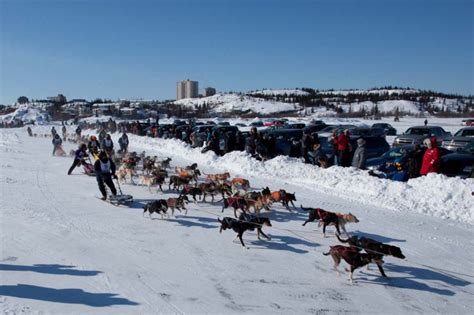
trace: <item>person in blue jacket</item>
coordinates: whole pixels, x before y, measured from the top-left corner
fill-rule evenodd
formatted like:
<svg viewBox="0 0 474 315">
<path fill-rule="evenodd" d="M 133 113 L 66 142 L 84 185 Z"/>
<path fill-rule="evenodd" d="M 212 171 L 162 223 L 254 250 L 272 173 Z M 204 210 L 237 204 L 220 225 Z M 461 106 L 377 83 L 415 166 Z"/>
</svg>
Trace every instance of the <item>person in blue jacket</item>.
<svg viewBox="0 0 474 315">
<path fill-rule="evenodd" d="M 78 166 L 85 163 L 84 159 L 87 157 L 87 145 L 84 143 L 80 145 L 80 146 L 75 152 L 75 157 L 72 165 L 71 166 L 68 171 L 68 175 L 71 175 L 72 171 Z"/>
</svg>

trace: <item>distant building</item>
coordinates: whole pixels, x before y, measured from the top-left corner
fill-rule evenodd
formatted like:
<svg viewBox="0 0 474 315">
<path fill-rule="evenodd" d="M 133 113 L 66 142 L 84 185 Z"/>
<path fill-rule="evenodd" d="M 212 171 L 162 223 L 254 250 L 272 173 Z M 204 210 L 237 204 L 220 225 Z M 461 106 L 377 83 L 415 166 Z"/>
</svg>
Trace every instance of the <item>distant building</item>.
<svg viewBox="0 0 474 315">
<path fill-rule="evenodd" d="M 203 96 L 205 97 L 212 96 L 216 94 L 216 89 L 211 87 L 208 87 L 204 89 L 204 93 Z"/>
<path fill-rule="evenodd" d="M 192 81 L 188 79 L 189 80 L 182 81 L 178 81 L 177 84 L 177 94 L 176 99 L 178 100 L 186 98 L 197 98 L 198 96 L 198 82 L 196 81 Z"/>
<path fill-rule="evenodd" d="M 58 96 L 48 97 L 47 96 L 47 100 L 56 103 L 65 104 L 67 101 L 66 97 L 64 95 L 60 94 L 56 95 Z"/>
</svg>

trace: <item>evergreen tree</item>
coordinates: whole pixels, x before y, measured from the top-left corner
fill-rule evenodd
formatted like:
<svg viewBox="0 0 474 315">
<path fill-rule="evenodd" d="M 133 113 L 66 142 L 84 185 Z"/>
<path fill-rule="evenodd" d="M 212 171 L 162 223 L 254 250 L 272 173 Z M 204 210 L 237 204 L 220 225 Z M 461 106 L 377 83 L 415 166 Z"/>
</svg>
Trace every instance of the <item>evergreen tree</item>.
<svg viewBox="0 0 474 315">
<path fill-rule="evenodd" d="M 20 104 L 24 104 L 29 102 L 28 98 L 25 96 L 20 96 L 17 100 L 18 103 Z"/>
</svg>

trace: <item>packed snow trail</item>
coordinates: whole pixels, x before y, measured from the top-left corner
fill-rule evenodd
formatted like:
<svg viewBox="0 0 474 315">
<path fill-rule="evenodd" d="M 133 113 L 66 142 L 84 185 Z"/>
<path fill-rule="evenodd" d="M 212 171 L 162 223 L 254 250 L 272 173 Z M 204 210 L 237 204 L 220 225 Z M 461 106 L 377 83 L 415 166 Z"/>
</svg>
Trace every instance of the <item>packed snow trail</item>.
<svg viewBox="0 0 474 315">
<path fill-rule="evenodd" d="M 230 210 L 221 215 L 221 203 L 190 203 L 187 217 L 177 212 L 175 219 L 163 220 L 142 215 L 142 206 L 147 201 L 177 195 L 173 193 L 149 193 L 145 187 L 122 184 L 122 190 L 133 195 L 135 200 L 130 208 L 112 206 L 95 198 L 99 194 L 95 178 L 84 176 L 78 167 L 70 177 L 66 175 L 73 158 L 51 157 L 51 138 L 29 138 L 24 129 L 1 129 L 0 134 L 1 231 L 0 282 L 0 312 L 5 313 L 53 313 L 57 314 L 126 313 L 343 313 L 473 313 L 474 275 L 472 225 L 410 212 L 399 212 L 372 206 L 363 201 L 333 196 L 307 186 L 294 185 L 289 178 L 279 180 L 248 176 L 254 189 L 269 185 L 272 190 L 280 188 L 296 192 L 297 204 L 354 213 L 361 223 L 347 225 L 347 229 L 401 247 L 407 257 L 405 261 L 386 256 L 385 270 L 390 279 L 382 279 L 374 265 L 370 270 L 360 269 L 355 272 L 356 284 L 350 285 L 345 274 L 338 277 L 332 267 L 332 259 L 321 254 L 339 242 L 333 237 L 324 238 L 315 223 L 302 227 L 306 214 L 299 211 L 291 213 L 279 206 L 269 213 L 273 227 L 263 228 L 273 239 L 258 241 L 254 232 L 244 233 L 244 241 L 250 249 L 245 251 L 234 239 L 235 233 L 226 230 L 220 235 L 217 216 L 231 216 Z M 177 166 L 189 165 L 194 156 L 181 156 L 176 152 L 167 152 Z M 202 170 L 207 173 L 223 171 L 203 164 Z M 77 146 L 72 144 L 65 144 L 66 153 Z M 150 155 L 162 153 L 157 146 L 156 152 L 145 148 Z M 135 147 L 131 148 L 141 152 L 144 147 Z"/>
</svg>

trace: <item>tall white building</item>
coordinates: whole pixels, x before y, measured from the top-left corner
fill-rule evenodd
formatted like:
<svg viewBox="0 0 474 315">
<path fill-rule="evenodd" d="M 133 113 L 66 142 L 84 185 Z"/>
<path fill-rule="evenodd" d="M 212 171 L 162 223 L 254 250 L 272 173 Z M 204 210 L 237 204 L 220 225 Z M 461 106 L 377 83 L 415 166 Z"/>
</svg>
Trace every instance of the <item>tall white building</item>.
<svg viewBox="0 0 474 315">
<path fill-rule="evenodd" d="M 199 96 L 198 93 L 198 82 L 196 81 L 192 81 L 188 79 L 189 80 L 179 81 L 177 83 L 177 94 L 176 99 L 179 100 L 185 98 L 196 98 Z"/>
</svg>

